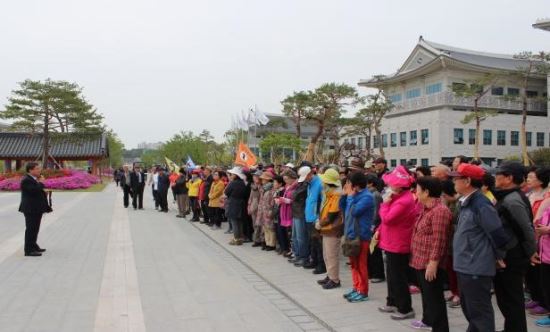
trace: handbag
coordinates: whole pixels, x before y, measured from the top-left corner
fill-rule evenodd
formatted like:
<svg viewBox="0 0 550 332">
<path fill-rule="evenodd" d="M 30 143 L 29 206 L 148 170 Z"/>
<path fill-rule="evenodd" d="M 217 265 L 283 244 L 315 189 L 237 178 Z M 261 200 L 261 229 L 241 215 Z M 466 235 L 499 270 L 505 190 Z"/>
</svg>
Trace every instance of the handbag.
<svg viewBox="0 0 550 332">
<path fill-rule="evenodd" d="M 356 235 L 354 239 L 350 239 L 346 236 L 342 244 L 342 252 L 344 256 L 349 257 L 356 257 L 360 254 L 361 248 L 361 242 L 359 234 L 359 222 L 357 218 L 353 218 L 354 222 L 354 231 Z M 352 216 L 353 207 L 352 205 L 349 212 Z"/>
</svg>

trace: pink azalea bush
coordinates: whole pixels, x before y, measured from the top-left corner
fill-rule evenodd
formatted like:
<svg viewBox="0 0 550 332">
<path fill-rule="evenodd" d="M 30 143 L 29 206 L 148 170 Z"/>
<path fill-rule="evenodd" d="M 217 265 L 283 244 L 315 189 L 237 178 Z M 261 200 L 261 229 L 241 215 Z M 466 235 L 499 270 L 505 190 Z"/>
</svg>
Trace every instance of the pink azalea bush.
<svg viewBox="0 0 550 332">
<path fill-rule="evenodd" d="M 82 171 L 70 170 L 67 176 L 59 177 L 49 178 L 44 181 L 45 187 L 48 189 L 59 189 L 63 190 L 84 189 L 88 188 L 91 186 L 100 182 L 99 178 Z M 0 181 L 0 191 L 15 191 L 20 190 L 20 185 L 21 177 L 12 177 Z"/>
</svg>

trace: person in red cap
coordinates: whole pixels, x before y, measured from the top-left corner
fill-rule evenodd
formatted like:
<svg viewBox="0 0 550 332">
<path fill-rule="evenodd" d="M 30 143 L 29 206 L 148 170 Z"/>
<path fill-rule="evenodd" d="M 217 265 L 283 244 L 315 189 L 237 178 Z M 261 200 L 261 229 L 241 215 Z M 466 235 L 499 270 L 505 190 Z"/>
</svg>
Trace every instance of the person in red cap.
<svg viewBox="0 0 550 332">
<path fill-rule="evenodd" d="M 460 210 L 452 245 L 453 249 L 453 265 L 457 274 L 460 297 L 463 312 L 469 323 L 468 331 L 495 331 L 494 311 L 491 301 L 491 292 L 497 264 L 504 266 L 503 260 L 505 247 L 509 240 L 497 212 L 491 203 L 481 192 L 482 180 L 485 172 L 480 166 L 469 164 L 460 164 L 455 171 L 449 174 L 453 179 L 456 191 L 462 196 L 459 200 Z"/>
</svg>

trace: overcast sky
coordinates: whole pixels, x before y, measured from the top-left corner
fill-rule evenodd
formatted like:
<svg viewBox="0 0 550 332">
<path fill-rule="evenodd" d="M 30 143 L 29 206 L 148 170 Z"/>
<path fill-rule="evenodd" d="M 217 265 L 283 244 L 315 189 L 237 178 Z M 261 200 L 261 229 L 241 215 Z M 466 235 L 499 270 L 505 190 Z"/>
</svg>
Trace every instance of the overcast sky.
<svg viewBox="0 0 550 332">
<path fill-rule="evenodd" d="M 84 87 L 84 94 L 106 118 L 106 123 L 117 132 L 129 149 L 141 142 L 163 141 L 181 130 L 210 130 L 219 140 L 229 127 L 231 115 L 256 104 L 263 112 L 280 113 L 280 100 L 295 90 L 312 89 L 325 82 L 334 81 L 355 85 L 359 80 L 377 74 L 394 72 L 407 57 L 421 35 L 428 40 L 463 48 L 500 53 L 516 53 L 522 50 L 550 50 L 550 34 L 530 27 L 539 16 L 550 16 L 548 0 L 435 1 L 307 0 L 198 0 L 92 0 L 27 0 L 23 1 L 3 1 L 0 5 L 0 99 L 3 105 L 9 93 L 24 79 L 51 79 L 74 81 Z"/>
</svg>

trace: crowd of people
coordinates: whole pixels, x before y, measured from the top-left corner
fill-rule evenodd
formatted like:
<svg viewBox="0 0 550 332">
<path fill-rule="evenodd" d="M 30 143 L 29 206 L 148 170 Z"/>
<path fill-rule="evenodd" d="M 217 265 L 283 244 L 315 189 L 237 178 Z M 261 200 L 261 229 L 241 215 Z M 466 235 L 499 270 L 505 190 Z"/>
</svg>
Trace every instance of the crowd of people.
<svg viewBox="0 0 550 332">
<path fill-rule="evenodd" d="M 340 261 L 343 256 L 349 258 L 353 288 L 342 296 L 352 304 L 369 300 L 369 283 L 387 282 L 386 304 L 377 309 L 395 320 L 415 319 L 411 293 L 420 292 L 422 300 L 422 317 L 411 322 L 411 327 L 422 330 L 449 331 L 447 308 L 461 308 L 469 324 L 468 331 L 496 331 L 492 299 L 493 293 L 504 320 L 504 332 L 527 332 L 527 314 L 541 317 L 535 322 L 538 326 L 550 327 L 550 195 L 549 187 L 550 169 L 543 167 L 526 168 L 517 162 L 504 162 L 496 169 L 483 168 L 477 161 L 460 156 L 431 167 L 412 167 L 398 166 L 390 171 L 383 157 L 368 163 L 356 157 L 347 168 L 334 165 L 314 165 L 310 163 L 258 166 L 252 169 L 241 167 L 226 169 L 208 166 L 169 172 L 164 167 L 153 167 L 148 177 L 138 168 L 132 171 L 125 167 L 119 180 L 124 189 L 124 206 L 128 206 L 127 192 L 133 195 L 133 208 L 142 208 L 142 183 L 150 185 L 157 210 L 167 213 L 169 190 L 178 210 L 176 217 L 206 224 L 215 230 L 221 229 L 222 222 L 227 221 L 227 234 L 231 234 L 230 245 L 238 246 L 248 243 L 265 251 L 273 251 L 297 268 L 311 269 L 314 274 L 327 274 L 316 282 L 325 290 L 341 288 Z"/>
</svg>

